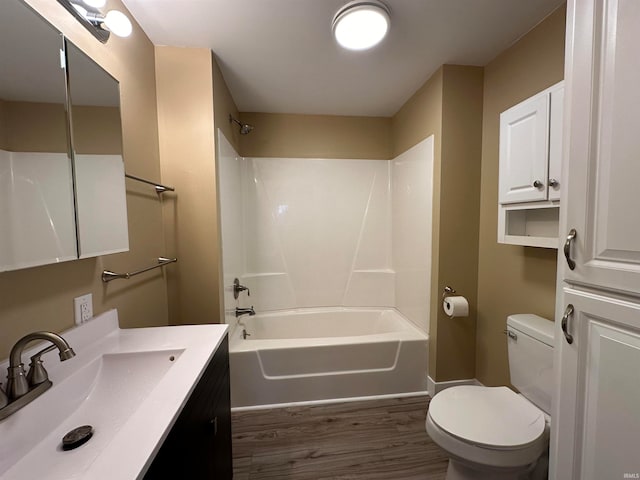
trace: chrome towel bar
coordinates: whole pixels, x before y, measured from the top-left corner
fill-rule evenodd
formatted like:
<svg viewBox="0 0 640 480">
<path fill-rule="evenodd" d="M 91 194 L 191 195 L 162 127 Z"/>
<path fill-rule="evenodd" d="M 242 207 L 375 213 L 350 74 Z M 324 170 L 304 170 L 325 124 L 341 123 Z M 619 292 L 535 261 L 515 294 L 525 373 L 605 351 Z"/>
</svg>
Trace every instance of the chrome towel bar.
<svg viewBox="0 0 640 480">
<path fill-rule="evenodd" d="M 159 257 L 157 265 L 153 265 L 136 271 L 128 273 L 118 273 L 107 270 L 102 271 L 102 281 L 107 283 L 113 280 L 120 279 L 129 279 L 132 277 L 156 268 L 162 267 L 170 263 L 177 262 L 177 258 L 173 258 Z"/>
<path fill-rule="evenodd" d="M 175 188 L 167 186 L 154 182 L 135 176 L 125 173 L 125 177 L 133 180 L 137 181 L 154 186 L 155 189 L 158 194 L 164 193 L 166 191 L 175 191 Z"/>
</svg>

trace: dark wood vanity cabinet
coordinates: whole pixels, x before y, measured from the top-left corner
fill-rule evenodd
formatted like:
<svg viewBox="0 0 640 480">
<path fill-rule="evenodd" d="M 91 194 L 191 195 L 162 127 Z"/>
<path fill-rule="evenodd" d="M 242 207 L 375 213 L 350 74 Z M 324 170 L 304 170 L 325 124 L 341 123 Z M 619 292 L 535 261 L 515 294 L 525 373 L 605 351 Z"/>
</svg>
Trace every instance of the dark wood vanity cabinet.
<svg viewBox="0 0 640 480">
<path fill-rule="evenodd" d="M 176 422 L 144 477 L 145 480 L 167 479 L 204 480 L 210 479 L 225 480 L 232 478 L 231 428 L 228 350 L 228 338 L 225 336 Z"/>
</svg>

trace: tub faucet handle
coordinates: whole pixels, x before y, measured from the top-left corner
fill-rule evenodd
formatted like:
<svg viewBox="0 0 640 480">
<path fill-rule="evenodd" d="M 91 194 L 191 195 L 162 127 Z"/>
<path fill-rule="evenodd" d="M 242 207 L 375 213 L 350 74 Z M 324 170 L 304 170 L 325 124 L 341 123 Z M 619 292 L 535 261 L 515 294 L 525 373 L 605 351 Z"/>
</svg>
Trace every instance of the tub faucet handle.
<svg viewBox="0 0 640 480">
<path fill-rule="evenodd" d="M 238 299 L 239 295 L 242 291 L 247 291 L 247 295 L 250 296 L 250 290 L 247 286 L 241 285 L 238 278 L 235 278 L 233 282 L 233 289 L 234 299 Z"/>
</svg>

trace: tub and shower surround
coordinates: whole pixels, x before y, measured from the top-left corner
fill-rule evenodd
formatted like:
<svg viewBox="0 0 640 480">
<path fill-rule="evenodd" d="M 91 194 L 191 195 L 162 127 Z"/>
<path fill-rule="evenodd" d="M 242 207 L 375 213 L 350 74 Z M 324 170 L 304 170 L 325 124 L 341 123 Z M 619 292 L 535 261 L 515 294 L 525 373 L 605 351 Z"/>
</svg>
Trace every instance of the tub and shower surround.
<svg viewBox="0 0 640 480">
<path fill-rule="evenodd" d="M 252 305 L 261 312 L 314 307 L 394 307 L 427 334 L 431 268 L 431 236 L 433 141 L 430 137 L 391 161 L 371 160 L 286 158 L 242 158 L 219 131 L 219 158 L 223 261 L 227 323 L 235 324 L 234 307 Z M 235 277 L 250 288 L 252 297 L 240 296 L 240 304 L 235 300 L 229 287 Z"/>
<path fill-rule="evenodd" d="M 233 407 L 417 392 L 426 391 L 428 321 L 431 268 L 431 240 L 433 136 L 391 161 L 367 160 L 286 158 L 241 158 L 219 132 L 219 179 L 226 320 L 231 326 L 230 360 Z M 232 288 L 234 277 L 251 289 L 235 299 Z M 236 308 L 253 305 L 258 315 L 236 317 Z"/>
</svg>

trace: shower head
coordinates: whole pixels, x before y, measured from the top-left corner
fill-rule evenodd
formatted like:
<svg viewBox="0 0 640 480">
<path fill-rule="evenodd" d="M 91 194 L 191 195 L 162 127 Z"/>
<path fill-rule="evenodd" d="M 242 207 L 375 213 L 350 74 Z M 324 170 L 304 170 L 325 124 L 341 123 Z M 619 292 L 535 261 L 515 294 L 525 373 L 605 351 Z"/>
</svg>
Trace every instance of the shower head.
<svg viewBox="0 0 640 480">
<path fill-rule="evenodd" d="M 251 132 L 254 128 L 254 126 L 247 124 L 243 124 L 240 129 L 240 133 L 243 135 L 245 135 Z"/>
<path fill-rule="evenodd" d="M 244 124 L 230 115 L 229 116 L 229 122 L 233 122 L 237 123 L 240 127 L 240 134 L 243 135 L 249 134 L 254 128 L 255 127 L 249 124 Z"/>
</svg>

